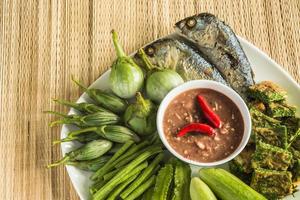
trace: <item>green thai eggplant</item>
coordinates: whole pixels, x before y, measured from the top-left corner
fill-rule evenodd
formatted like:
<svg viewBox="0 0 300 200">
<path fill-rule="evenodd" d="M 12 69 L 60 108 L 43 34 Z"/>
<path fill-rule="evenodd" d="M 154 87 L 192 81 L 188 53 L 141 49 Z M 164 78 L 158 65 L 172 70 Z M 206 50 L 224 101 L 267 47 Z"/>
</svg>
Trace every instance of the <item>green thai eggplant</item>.
<svg viewBox="0 0 300 200">
<path fill-rule="evenodd" d="M 124 112 L 127 107 L 127 102 L 119 97 L 109 92 L 103 91 L 99 89 L 93 88 L 88 88 L 83 85 L 72 77 L 72 81 L 88 94 L 88 95 L 91 99 L 95 101 L 95 103 L 113 112 L 114 113 L 120 113 Z"/>
<path fill-rule="evenodd" d="M 170 69 L 162 69 L 158 67 L 154 67 L 148 58 L 143 49 L 140 49 L 138 53 L 139 57 L 140 56 L 144 63 L 148 71 L 148 76 L 146 82 L 146 92 L 148 97 L 152 100 L 158 103 L 162 101 L 162 99 L 166 96 L 169 91 L 181 84 L 185 82 L 184 81 L 180 75 L 175 71 Z"/>
<path fill-rule="evenodd" d="M 180 75 L 176 72 L 173 70 L 167 69 L 166 69 L 152 73 L 147 80 L 146 85 L 146 92 L 150 99 L 151 99 L 156 102 L 161 102 L 166 95 L 171 90 L 184 82 Z"/>
<path fill-rule="evenodd" d="M 110 124 L 116 124 L 120 121 L 120 117 L 113 113 L 109 112 L 99 112 L 86 115 L 76 115 L 78 114 L 66 115 L 58 112 L 52 111 L 46 111 L 46 113 L 48 113 L 58 115 L 62 117 L 62 119 L 60 120 L 54 121 L 50 123 L 50 127 L 52 127 L 59 124 L 73 124 L 78 126 L 79 127 L 92 127 L 105 125 Z"/>
<path fill-rule="evenodd" d="M 68 161 L 64 164 L 74 166 L 82 170 L 85 170 L 94 172 L 101 168 L 111 157 L 112 156 L 102 156 L 100 157 L 92 160 L 82 161 Z"/>
<path fill-rule="evenodd" d="M 56 99 L 52 100 L 62 105 L 64 105 L 75 109 L 81 112 L 90 114 L 98 112 L 111 112 L 108 110 L 91 103 L 81 102 L 83 103 L 76 103 L 64 100 L 58 99 Z"/>
<path fill-rule="evenodd" d="M 118 37 L 116 32 L 112 29 L 112 37 L 117 56 L 117 60 L 113 63 L 109 79 L 111 90 L 117 95 L 122 98 L 130 98 L 134 96 L 142 87 L 144 79 L 144 75 L 143 72 L 139 66 L 134 62 L 132 58 L 126 55 L 118 41 Z"/>
<path fill-rule="evenodd" d="M 97 140 L 103 138 L 94 132 L 86 132 L 83 134 L 79 134 L 73 137 L 67 137 L 60 140 L 57 140 L 53 141 L 53 145 L 59 144 L 64 142 L 77 141 L 81 143 L 87 143 L 92 141 L 95 140 Z"/>
<path fill-rule="evenodd" d="M 98 158 L 103 155 L 110 150 L 112 146 L 112 142 L 111 142 L 107 140 L 95 140 L 86 144 L 75 150 L 65 154 L 65 156 L 60 160 L 47 166 L 49 168 L 57 166 L 63 164 L 65 164 L 70 161 L 75 161 L 92 160 Z"/>
<path fill-rule="evenodd" d="M 126 125 L 140 135 L 147 135 L 152 133 L 156 131 L 156 114 L 157 108 L 150 100 L 146 99 L 144 99 L 142 95 L 138 91 L 136 98 L 136 102 L 128 106 L 128 107 L 125 112 L 124 117 L 124 121 Z"/>
<path fill-rule="evenodd" d="M 135 141 L 133 142 L 138 142 L 141 140 L 140 139 L 134 132 L 127 128 L 123 126 L 115 125 L 106 125 L 102 126 L 96 127 L 91 127 L 83 129 L 73 131 L 69 132 L 68 136 L 60 141 L 62 142 L 76 140 L 80 135 L 80 137 L 85 134 L 90 134 L 88 133 L 93 132 L 95 133 L 101 137 L 114 142 L 120 143 L 124 143 L 130 140 Z"/>
</svg>

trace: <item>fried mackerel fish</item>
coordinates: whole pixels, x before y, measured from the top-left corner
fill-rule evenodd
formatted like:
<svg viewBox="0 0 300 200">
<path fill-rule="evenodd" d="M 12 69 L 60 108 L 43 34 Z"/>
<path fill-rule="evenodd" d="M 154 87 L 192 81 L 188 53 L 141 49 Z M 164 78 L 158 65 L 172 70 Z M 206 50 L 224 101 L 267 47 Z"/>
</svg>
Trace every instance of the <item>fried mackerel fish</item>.
<svg viewBox="0 0 300 200">
<path fill-rule="evenodd" d="M 282 198 L 286 196 L 286 194 L 290 194 L 294 192 L 294 187 L 292 181 L 292 174 L 288 171 L 278 171 L 259 168 L 254 171 L 251 182 L 250 186 L 254 189 L 262 194 L 270 200 Z"/>
<path fill-rule="evenodd" d="M 254 84 L 252 69 L 250 64 L 233 30 L 226 24 L 215 16 L 209 13 L 200 13 L 200 14 L 188 17 L 176 23 L 177 31 L 186 36 L 186 38 L 196 44 L 197 50 L 211 63 L 218 69 L 224 78 L 230 85 L 235 90 L 242 96 L 244 97 L 245 91 L 248 87 Z"/>
<path fill-rule="evenodd" d="M 203 56 L 193 49 L 190 44 L 187 44 L 183 37 L 177 34 L 173 34 L 157 40 L 143 47 L 144 51 L 153 65 L 160 69 L 170 69 L 174 70 L 181 75 L 181 77 L 185 80 L 205 79 L 217 81 L 226 85 L 229 85 L 224 79 L 219 71 L 210 63 L 203 58 Z M 138 53 L 134 56 L 134 60 L 141 66 L 147 68 Z"/>
</svg>

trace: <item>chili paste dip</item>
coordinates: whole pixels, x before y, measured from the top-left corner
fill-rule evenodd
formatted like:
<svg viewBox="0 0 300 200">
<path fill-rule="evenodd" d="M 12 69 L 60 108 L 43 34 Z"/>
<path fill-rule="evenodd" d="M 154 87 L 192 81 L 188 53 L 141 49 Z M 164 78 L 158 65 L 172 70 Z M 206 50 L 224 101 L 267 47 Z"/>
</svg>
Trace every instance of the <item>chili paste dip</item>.
<svg viewBox="0 0 300 200">
<path fill-rule="evenodd" d="M 175 97 L 168 106 L 163 117 L 163 127 L 164 133 L 168 142 L 173 149 L 187 159 L 202 162 L 212 162 L 221 160 L 227 157 L 237 149 L 243 138 L 244 126 L 242 115 L 239 109 L 233 101 L 223 94 L 211 89 L 193 89 L 184 92 Z M 205 98 L 208 104 L 214 113 L 218 115 L 221 121 L 221 127 L 214 130 L 214 135 L 208 135 L 197 132 L 192 132 L 187 134 L 182 137 L 178 137 L 177 135 L 180 130 L 187 125 L 193 123 L 202 123 L 212 125 L 205 117 L 197 101 L 197 96 L 200 95 Z"/>
</svg>

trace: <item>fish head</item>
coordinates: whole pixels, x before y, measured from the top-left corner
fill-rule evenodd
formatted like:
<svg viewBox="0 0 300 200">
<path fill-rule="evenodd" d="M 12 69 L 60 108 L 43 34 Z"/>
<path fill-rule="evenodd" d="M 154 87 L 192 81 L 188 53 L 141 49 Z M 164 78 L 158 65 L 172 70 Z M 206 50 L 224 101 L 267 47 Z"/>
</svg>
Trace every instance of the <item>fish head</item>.
<svg viewBox="0 0 300 200">
<path fill-rule="evenodd" d="M 208 48 L 212 48 L 214 47 L 219 36 L 218 22 L 217 24 L 216 21 L 216 16 L 213 15 L 209 13 L 202 13 L 197 15 L 191 16 L 179 21 L 175 25 L 177 31 L 187 36 L 187 37 Z"/>
<path fill-rule="evenodd" d="M 166 37 L 158 40 L 148 45 L 147 45 L 143 48 L 148 57 L 152 63 L 153 64 L 160 68 L 164 68 L 175 69 L 180 58 L 182 53 L 179 49 L 178 45 L 178 41 L 170 37 Z"/>
</svg>

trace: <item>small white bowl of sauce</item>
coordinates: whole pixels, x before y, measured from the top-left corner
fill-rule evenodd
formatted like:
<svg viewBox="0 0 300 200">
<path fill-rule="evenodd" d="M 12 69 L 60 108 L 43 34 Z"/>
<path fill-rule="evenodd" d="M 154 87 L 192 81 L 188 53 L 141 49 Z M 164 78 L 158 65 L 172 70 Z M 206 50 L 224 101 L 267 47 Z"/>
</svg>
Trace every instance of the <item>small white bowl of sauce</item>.
<svg viewBox="0 0 300 200">
<path fill-rule="evenodd" d="M 249 111 L 244 101 L 234 90 L 229 87 L 217 82 L 208 80 L 196 80 L 189 81 L 175 88 L 168 93 L 159 106 L 157 117 L 157 127 L 159 135 L 163 143 L 172 154 L 183 161 L 195 165 L 204 167 L 220 165 L 229 161 L 238 155 L 245 147 L 250 137 L 251 131 L 251 119 Z M 204 114 L 197 101 L 198 94 L 205 99 L 208 105 L 213 112 L 218 115 L 221 121 L 221 127 L 218 128 L 214 127 L 210 120 Z M 204 124 L 211 126 L 213 129 L 213 135 L 204 134 L 200 132 L 192 131 L 183 136 L 179 137 L 177 132 L 191 123 Z"/>
</svg>

